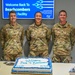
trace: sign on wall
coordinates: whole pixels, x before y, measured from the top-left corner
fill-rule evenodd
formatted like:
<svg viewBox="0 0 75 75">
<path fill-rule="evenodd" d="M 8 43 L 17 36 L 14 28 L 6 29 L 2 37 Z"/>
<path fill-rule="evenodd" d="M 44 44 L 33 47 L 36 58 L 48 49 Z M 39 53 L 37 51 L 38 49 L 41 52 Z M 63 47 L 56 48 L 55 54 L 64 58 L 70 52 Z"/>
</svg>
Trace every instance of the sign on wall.
<svg viewBox="0 0 75 75">
<path fill-rule="evenodd" d="M 43 19 L 54 19 L 54 0 L 2 0 L 2 18 L 4 19 L 8 19 L 9 15 L 9 11 L 14 10 L 15 10 L 17 14 L 17 18 L 20 19 L 34 19 L 34 16 L 35 12 L 39 11 L 42 12 L 43 16 Z"/>
</svg>

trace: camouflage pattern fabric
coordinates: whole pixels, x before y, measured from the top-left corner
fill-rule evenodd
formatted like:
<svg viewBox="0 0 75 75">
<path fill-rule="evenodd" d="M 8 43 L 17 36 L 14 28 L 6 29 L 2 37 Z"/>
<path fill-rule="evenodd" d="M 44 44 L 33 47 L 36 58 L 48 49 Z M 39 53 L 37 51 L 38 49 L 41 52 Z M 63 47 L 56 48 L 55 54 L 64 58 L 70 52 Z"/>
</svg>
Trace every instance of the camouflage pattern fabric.
<svg viewBox="0 0 75 75">
<path fill-rule="evenodd" d="M 16 22 L 15 26 L 9 25 L 11 24 L 6 24 L 1 30 L 1 34 L 0 38 L 1 36 L 1 41 L 2 47 L 4 54 L 4 59 L 6 60 L 10 60 L 8 61 L 12 60 L 15 60 L 17 57 L 22 56 L 22 49 L 24 34 L 24 28 L 20 25 L 17 23 Z"/>
<path fill-rule="evenodd" d="M 52 62 L 53 60 L 53 62 L 57 62 L 60 63 L 58 62 L 65 63 L 71 63 L 72 59 L 72 57 L 70 56 L 65 55 L 61 55 L 53 54 Z"/>
<path fill-rule="evenodd" d="M 74 29 L 71 24 L 67 23 L 65 25 L 61 25 L 58 23 L 54 25 L 52 29 L 52 37 L 54 44 L 52 49 L 53 51 L 53 59 L 52 57 L 53 62 L 69 62 L 71 61 L 71 51 L 73 47 L 75 41 L 74 34 Z M 59 60 L 62 59 L 62 61 Z M 67 58 L 68 55 L 68 60 Z M 64 60 L 65 60 L 66 61 L 64 61 Z"/>
<path fill-rule="evenodd" d="M 50 39 L 51 33 L 50 29 L 44 24 L 43 23 L 39 26 L 35 25 L 35 23 L 31 25 L 30 25 L 26 32 L 26 36 L 28 41 L 29 41 L 30 49 L 30 54 L 28 55 L 35 57 L 39 56 L 46 57 L 48 56 L 48 47 Z"/>
</svg>

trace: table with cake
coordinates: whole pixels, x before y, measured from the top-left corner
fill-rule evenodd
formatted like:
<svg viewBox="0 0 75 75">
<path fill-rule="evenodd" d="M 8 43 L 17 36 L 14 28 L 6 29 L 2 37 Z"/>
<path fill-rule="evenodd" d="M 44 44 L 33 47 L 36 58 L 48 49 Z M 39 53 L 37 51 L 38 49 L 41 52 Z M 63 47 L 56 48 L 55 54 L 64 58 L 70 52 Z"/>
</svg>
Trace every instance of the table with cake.
<svg viewBox="0 0 75 75">
<path fill-rule="evenodd" d="M 13 65 L 8 65 L 4 63 L 6 61 L 0 61 L 0 75 L 71 75 L 69 73 L 70 69 L 74 67 L 75 65 L 75 63 L 51 63 L 51 59 L 50 61 L 48 57 L 47 59 L 45 58 L 41 59 L 43 58 L 18 58 L 15 62 L 15 64 Z"/>
</svg>

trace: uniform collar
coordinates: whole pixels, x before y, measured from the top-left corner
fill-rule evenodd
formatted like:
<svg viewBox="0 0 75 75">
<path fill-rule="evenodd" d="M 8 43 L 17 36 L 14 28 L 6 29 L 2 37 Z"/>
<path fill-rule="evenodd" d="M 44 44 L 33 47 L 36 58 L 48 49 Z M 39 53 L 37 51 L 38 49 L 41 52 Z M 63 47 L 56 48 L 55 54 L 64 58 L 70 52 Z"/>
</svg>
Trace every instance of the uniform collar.
<svg viewBox="0 0 75 75">
<path fill-rule="evenodd" d="M 58 26 L 62 28 L 62 27 L 65 28 L 69 25 L 68 24 L 66 21 L 66 24 L 62 25 L 59 23 L 58 22 Z"/>
<path fill-rule="evenodd" d="M 42 23 L 39 25 L 38 26 L 35 22 L 34 25 L 36 27 L 42 27 L 43 26 Z"/>
<path fill-rule="evenodd" d="M 16 27 L 18 23 L 16 22 L 13 26 L 9 21 L 9 25 L 13 27 Z"/>
</svg>

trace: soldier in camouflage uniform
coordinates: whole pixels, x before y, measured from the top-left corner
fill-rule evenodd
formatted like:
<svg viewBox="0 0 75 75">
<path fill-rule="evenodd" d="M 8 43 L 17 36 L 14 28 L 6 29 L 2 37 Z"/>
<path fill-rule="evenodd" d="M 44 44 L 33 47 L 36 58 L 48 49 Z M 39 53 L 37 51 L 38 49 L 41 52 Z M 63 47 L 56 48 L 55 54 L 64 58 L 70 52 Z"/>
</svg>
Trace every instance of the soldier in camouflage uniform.
<svg viewBox="0 0 75 75">
<path fill-rule="evenodd" d="M 27 30 L 26 35 L 28 42 L 29 40 L 30 51 L 29 56 L 34 57 L 48 57 L 48 47 L 50 39 L 51 32 L 49 28 L 44 24 L 42 22 L 42 16 L 41 12 L 36 12 L 35 17 L 35 23 L 32 24 L 32 26 L 31 24 Z"/>
<path fill-rule="evenodd" d="M 66 21 L 67 16 L 67 12 L 65 10 L 61 10 L 59 13 L 59 21 L 60 19 L 59 23 L 57 23 L 53 26 L 52 31 L 52 38 L 54 43 L 53 48 L 53 54 L 52 61 L 55 62 L 62 62 L 67 63 L 71 62 L 72 58 L 71 55 L 71 51 L 73 47 L 75 40 L 74 35 L 73 31 L 74 33 L 74 29 L 72 25 Z"/>
<path fill-rule="evenodd" d="M 24 34 L 24 29 L 21 25 L 16 22 L 16 12 L 14 11 L 10 11 L 9 13 L 9 17 L 10 23 L 5 25 L 1 30 L 1 34 L 0 38 L 1 36 L 1 41 L 2 47 L 4 54 L 4 60 L 11 61 L 13 61 L 18 57 L 22 56 L 22 49 Z"/>
</svg>

